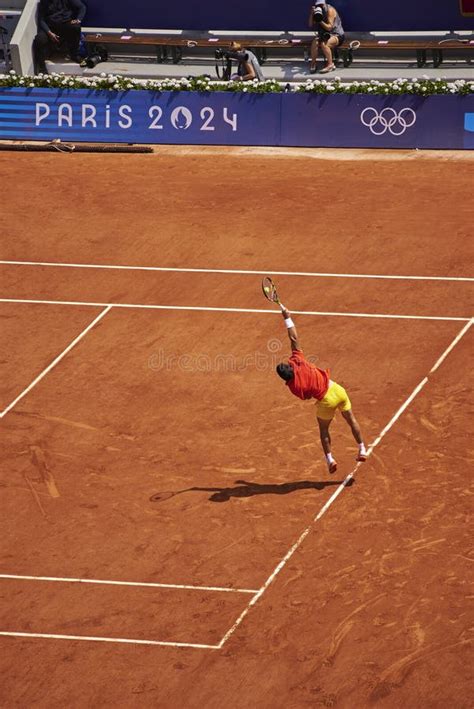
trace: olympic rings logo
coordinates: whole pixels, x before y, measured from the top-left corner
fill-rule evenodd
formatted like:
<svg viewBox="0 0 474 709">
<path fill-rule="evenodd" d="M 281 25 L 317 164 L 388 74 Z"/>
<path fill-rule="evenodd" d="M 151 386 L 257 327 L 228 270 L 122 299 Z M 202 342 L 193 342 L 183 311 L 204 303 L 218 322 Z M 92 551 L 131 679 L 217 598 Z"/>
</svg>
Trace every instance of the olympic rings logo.
<svg viewBox="0 0 474 709">
<path fill-rule="evenodd" d="M 374 107 L 368 107 L 361 112 L 360 119 L 363 125 L 369 128 L 372 133 L 377 136 L 383 135 L 388 131 L 395 136 L 399 136 L 405 133 L 407 129 L 411 127 L 415 124 L 417 117 L 415 111 L 410 108 L 403 108 L 397 113 L 394 109 L 389 107 L 385 108 L 379 112 Z"/>
</svg>

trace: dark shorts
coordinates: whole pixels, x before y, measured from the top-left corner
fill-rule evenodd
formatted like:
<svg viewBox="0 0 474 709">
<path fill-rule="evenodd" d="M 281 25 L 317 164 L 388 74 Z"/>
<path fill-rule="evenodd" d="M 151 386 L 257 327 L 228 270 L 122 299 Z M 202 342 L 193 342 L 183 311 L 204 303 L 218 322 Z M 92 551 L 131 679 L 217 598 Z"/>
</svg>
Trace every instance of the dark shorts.
<svg viewBox="0 0 474 709">
<path fill-rule="evenodd" d="M 344 41 L 345 37 L 346 36 L 342 35 L 331 34 L 331 37 L 336 37 L 338 40 L 338 44 L 335 46 L 340 46 Z"/>
<path fill-rule="evenodd" d="M 345 36 L 344 35 L 340 35 L 328 33 L 324 33 L 326 34 L 316 34 L 316 38 L 318 38 L 320 43 L 321 42 L 325 42 L 330 37 L 336 37 L 338 40 L 338 44 L 335 46 L 340 46 L 344 41 L 345 40 Z"/>
</svg>

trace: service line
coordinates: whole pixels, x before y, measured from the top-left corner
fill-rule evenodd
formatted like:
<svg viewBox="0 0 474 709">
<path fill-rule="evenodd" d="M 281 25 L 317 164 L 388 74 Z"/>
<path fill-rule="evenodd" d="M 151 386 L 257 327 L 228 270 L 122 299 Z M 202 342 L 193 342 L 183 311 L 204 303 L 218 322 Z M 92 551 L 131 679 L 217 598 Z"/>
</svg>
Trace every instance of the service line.
<svg viewBox="0 0 474 709">
<path fill-rule="evenodd" d="M 174 589 L 235 593 L 254 594 L 258 592 L 256 589 L 246 589 L 222 587 L 176 584 L 148 582 L 137 582 L 95 579 L 60 577 L 32 576 L 28 575 L 0 574 L 0 579 L 38 581 L 87 584 L 110 585 L 123 586 L 144 587 Z"/>
<path fill-rule="evenodd" d="M 53 369 L 80 341 L 111 309 L 112 306 L 108 305 L 68 346 L 65 350 L 52 361 L 28 387 L 21 392 L 0 414 L 0 419 L 2 418 L 20 401 Z"/>
<path fill-rule="evenodd" d="M 266 270 L 199 268 L 118 265 L 102 264 L 94 264 L 54 262 L 0 260 L 0 265 L 31 266 L 93 269 L 161 272 L 223 274 L 246 275 L 261 275 L 270 274 L 276 276 L 290 276 L 320 278 L 347 278 L 370 279 L 397 280 L 433 281 L 464 282 L 473 282 L 474 278 L 470 277 L 430 276 L 402 275 L 367 274 L 342 273 Z"/>
<path fill-rule="evenodd" d="M 87 641 L 132 644 L 137 645 L 160 646 L 180 648 L 188 648 L 216 650 L 220 649 L 220 645 L 212 645 L 192 643 L 158 641 L 137 639 L 125 638 L 72 635 L 20 632 L 0 631 L 0 636 L 4 636 L 24 638 L 37 638 L 56 639 L 82 641 Z"/>
<path fill-rule="evenodd" d="M 43 300 L 27 299 L 0 298 L 0 303 L 51 305 L 98 307 L 132 309 L 164 310 L 175 311 L 244 313 L 261 314 L 281 314 L 281 310 L 226 307 L 186 306 L 149 304 L 105 303 L 96 302 Z M 371 318 L 408 320 L 445 321 L 468 322 L 471 317 L 432 316 L 376 313 L 361 313 L 330 311 L 306 311 L 292 310 L 292 315 L 340 317 Z"/>
<path fill-rule="evenodd" d="M 362 463 L 357 464 L 321 509 L 310 524 L 304 531 L 276 567 L 256 594 L 250 601 L 247 606 L 232 626 L 223 637 L 219 644 L 220 649 L 233 634 L 248 614 L 250 609 L 254 606 L 285 566 L 288 561 L 299 548 L 312 529 L 315 522 L 319 521 L 325 513 L 353 478 L 355 473 Z M 378 445 L 429 380 L 429 377 L 433 374 L 468 331 L 474 322 L 474 318 L 471 318 L 453 340 L 436 362 L 429 372 L 414 389 L 381 432 L 368 449 L 369 455 L 373 452 L 374 448 Z"/>
</svg>

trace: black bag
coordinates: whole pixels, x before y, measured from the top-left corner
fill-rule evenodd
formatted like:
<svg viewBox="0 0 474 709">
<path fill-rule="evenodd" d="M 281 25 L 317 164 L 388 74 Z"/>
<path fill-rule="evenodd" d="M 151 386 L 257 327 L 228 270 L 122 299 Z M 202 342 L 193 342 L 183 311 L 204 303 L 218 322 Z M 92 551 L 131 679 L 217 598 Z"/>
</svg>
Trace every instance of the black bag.
<svg viewBox="0 0 474 709">
<path fill-rule="evenodd" d="M 89 68 L 94 68 L 98 63 L 104 62 L 108 60 L 108 51 L 106 46 L 101 44 L 95 44 L 90 47 L 90 51 L 87 57 L 81 63 L 81 65 L 85 65 Z"/>
</svg>

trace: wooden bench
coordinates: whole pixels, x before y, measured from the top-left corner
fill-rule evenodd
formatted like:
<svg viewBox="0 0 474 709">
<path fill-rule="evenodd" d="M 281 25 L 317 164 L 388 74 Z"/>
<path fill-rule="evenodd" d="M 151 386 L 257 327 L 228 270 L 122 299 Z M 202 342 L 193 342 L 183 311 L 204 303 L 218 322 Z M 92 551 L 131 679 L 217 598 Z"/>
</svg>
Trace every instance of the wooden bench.
<svg viewBox="0 0 474 709">
<path fill-rule="evenodd" d="M 408 51 L 413 53 L 420 68 L 426 65 L 428 52 L 431 52 L 434 67 L 441 66 L 446 51 L 455 51 L 467 56 L 468 62 L 474 54 L 474 40 L 465 40 L 447 39 L 443 40 L 421 39 L 378 39 L 366 38 L 351 40 L 350 35 L 335 53 L 336 58 L 341 58 L 345 68 L 353 64 L 354 54 L 359 50 L 386 54 Z M 228 49 L 231 41 L 229 38 L 170 35 L 162 34 L 141 34 L 128 31 L 121 34 L 113 33 L 89 33 L 85 35 L 85 41 L 90 46 L 96 44 L 129 46 L 154 46 L 158 62 L 163 62 L 169 59 L 174 63 L 178 63 L 183 57 L 183 51 L 197 49 Z M 313 38 L 307 36 L 300 38 L 276 38 L 270 39 L 238 36 L 238 42 L 254 52 L 262 65 L 266 61 L 268 50 L 287 50 L 302 48 L 305 60 L 307 59 Z"/>
<path fill-rule="evenodd" d="M 430 48 L 432 52 L 433 60 L 433 65 L 436 67 L 440 66 L 444 60 L 444 52 L 446 51 L 460 53 L 470 63 L 474 57 L 474 39 L 468 40 L 455 40 L 447 39 L 436 42 L 432 42 Z"/>
<path fill-rule="evenodd" d="M 416 59 L 418 67 L 422 67 L 426 65 L 428 52 L 432 53 L 433 66 L 437 67 L 444 61 L 444 52 L 455 50 L 463 54 L 467 54 L 468 62 L 471 58 L 470 54 L 474 56 L 474 42 L 470 44 L 470 40 L 458 40 L 454 39 L 436 40 L 414 40 L 392 39 L 385 40 L 367 39 L 360 40 L 347 41 L 339 48 L 339 52 L 342 58 L 344 66 L 347 67 L 352 64 L 355 52 L 359 50 L 368 51 L 375 51 L 381 54 L 386 53 L 405 51 L 410 51 L 416 54 Z"/>
<path fill-rule="evenodd" d="M 231 39 L 227 38 L 203 37 L 183 37 L 175 35 L 149 34 L 140 35 L 130 32 L 126 32 L 121 35 L 109 33 L 90 33 L 85 35 L 85 41 L 88 46 L 96 44 L 112 45 L 149 46 L 155 47 L 158 63 L 170 59 L 176 64 L 182 59 L 183 50 L 204 49 L 229 49 Z M 312 41 L 311 37 L 297 38 L 289 38 L 269 39 L 239 36 L 237 41 L 245 47 L 255 52 L 260 63 L 265 63 L 268 49 L 280 49 L 285 50 L 302 48 L 306 58 Z"/>
</svg>

